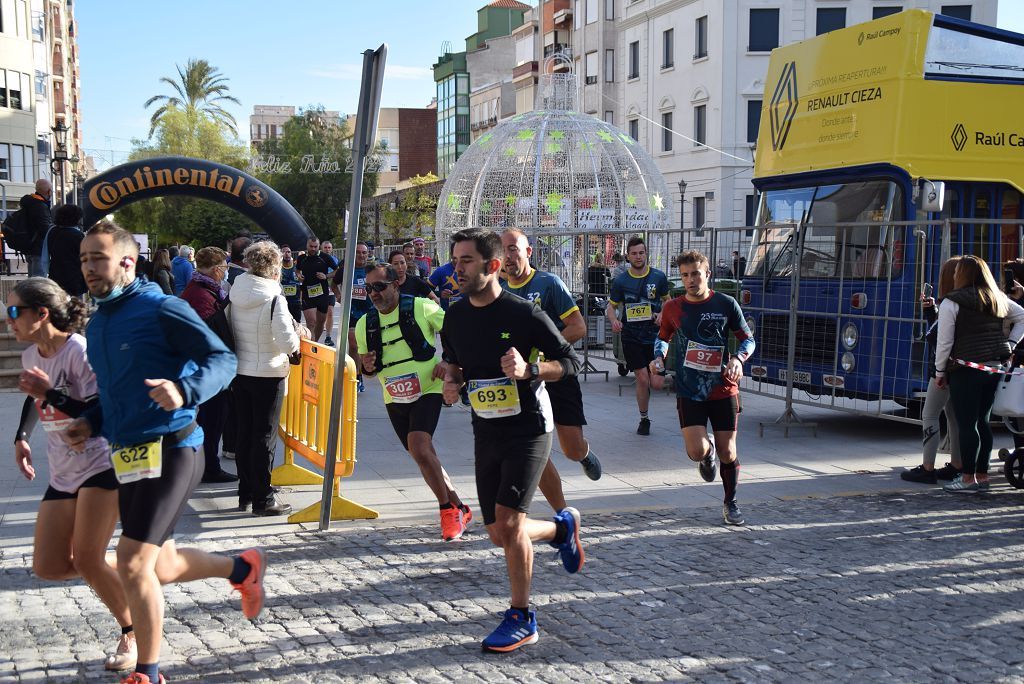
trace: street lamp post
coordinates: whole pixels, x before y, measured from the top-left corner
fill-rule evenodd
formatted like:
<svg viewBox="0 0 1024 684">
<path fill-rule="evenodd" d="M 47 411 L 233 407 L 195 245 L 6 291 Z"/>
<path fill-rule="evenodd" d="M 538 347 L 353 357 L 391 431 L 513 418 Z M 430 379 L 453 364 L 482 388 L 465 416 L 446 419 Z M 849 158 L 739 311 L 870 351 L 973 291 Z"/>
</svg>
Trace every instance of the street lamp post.
<svg viewBox="0 0 1024 684">
<path fill-rule="evenodd" d="M 683 240 L 684 242 L 685 218 L 685 193 L 687 185 L 684 179 L 680 179 L 678 185 L 680 193 L 680 252 L 682 252 L 684 247 Z"/>
<path fill-rule="evenodd" d="M 69 158 L 72 181 L 72 191 L 71 196 L 72 200 L 72 204 L 81 205 L 78 195 L 79 189 L 79 182 L 80 176 L 79 169 L 80 159 L 76 154 Z"/>
<path fill-rule="evenodd" d="M 65 200 L 64 189 L 64 163 L 69 160 L 67 153 L 67 134 L 69 130 L 66 125 L 63 119 L 58 119 L 56 125 L 52 128 L 55 138 L 55 150 L 51 160 L 51 171 L 54 175 L 59 177 L 59 195 L 58 193 L 59 204 L 64 204 Z"/>
</svg>

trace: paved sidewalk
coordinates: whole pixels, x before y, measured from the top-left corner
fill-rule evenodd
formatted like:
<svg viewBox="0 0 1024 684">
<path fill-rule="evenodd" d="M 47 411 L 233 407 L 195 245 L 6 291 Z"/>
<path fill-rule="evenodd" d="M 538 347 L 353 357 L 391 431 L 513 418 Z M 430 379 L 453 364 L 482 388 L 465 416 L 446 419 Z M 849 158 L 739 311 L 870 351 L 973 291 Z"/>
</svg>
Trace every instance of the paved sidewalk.
<svg viewBox="0 0 1024 684">
<path fill-rule="evenodd" d="M 961 498 L 899 480 L 898 470 L 919 463 L 919 431 L 911 426 L 837 413 L 798 409 L 803 417 L 819 421 L 818 436 L 796 428 L 788 440 L 771 428 L 759 439 L 756 423 L 773 421 L 783 410 L 779 401 L 745 395 L 739 448 L 742 467 L 739 496 L 749 524 L 741 530 L 721 524 L 721 483 L 704 484 L 682 452 L 672 396 L 654 396 L 651 437 L 635 436 L 636 409 L 629 387 L 620 399 L 614 374 L 610 383 L 592 378 L 583 385 L 589 425 L 586 433 L 604 464 L 605 476 L 594 484 L 556 450 L 552 455 L 563 476 L 567 498 L 583 512 L 587 565 L 579 576 L 566 575 L 548 547 L 538 545 L 534 591 L 541 633 L 540 643 L 504 657 L 479 653 L 479 641 L 495 626 L 508 599 L 504 563 L 479 526 L 463 543 L 440 543 L 436 503 L 391 429 L 375 382 L 360 397 L 356 472 L 342 483 L 343 494 L 380 512 L 379 520 L 335 522 L 330 533 L 236 512 L 231 487 L 201 485 L 179 527 L 179 542 L 223 552 L 260 544 L 270 552 L 267 610 L 255 625 L 243 619 L 225 581 L 206 581 L 168 588 L 164 666 L 173 681 L 602 681 L 1024 681 L 1024 536 L 1024 491 L 1013 490 L 997 475 L 992 494 Z M 101 667 L 102 654 L 116 642 L 116 625 L 83 583 L 41 583 L 29 573 L 34 516 L 47 479 L 41 430 L 33 441 L 39 478 L 26 483 L 10 463 L 0 470 L 0 681 L 62 679 L 114 681 Z M 469 416 L 459 407 L 444 410 L 436 439 L 441 459 L 466 499 L 475 507 Z M 0 392 L 0 422 L 16 425 L 22 398 Z M 319 487 L 294 487 L 281 494 L 297 508 L 319 499 Z M 535 515 L 549 514 L 538 493 Z"/>
<path fill-rule="evenodd" d="M 337 533 L 297 532 L 271 537 L 199 540 L 206 550 L 228 550 L 259 542 L 269 550 L 268 607 L 254 625 L 241 617 L 224 581 L 206 581 L 168 588 L 165 669 L 172 681 L 415 681 L 419 682 L 568 681 L 932 681 L 988 682 L 1024 680 L 1024 615 L 1021 610 L 1024 494 L 1002 490 L 990 495 L 960 498 L 942 494 L 876 495 L 773 503 L 748 509 L 757 521 L 746 529 L 723 528 L 716 510 L 583 515 L 587 564 L 580 575 L 568 576 L 543 546 L 538 548 L 534 598 L 542 637 L 537 644 L 510 655 L 482 654 L 478 642 L 496 624 L 507 595 L 503 558 L 478 532 L 453 545 L 435 541 L 433 525 L 385 526 L 349 525 Z M 82 584 L 42 585 L 28 574 L 26 555 L 5 552 L 0 565 L 0 678 L 111 680 L 99 667 L 103 649 L 113 646 L 117 626 Z"/>
</svg>

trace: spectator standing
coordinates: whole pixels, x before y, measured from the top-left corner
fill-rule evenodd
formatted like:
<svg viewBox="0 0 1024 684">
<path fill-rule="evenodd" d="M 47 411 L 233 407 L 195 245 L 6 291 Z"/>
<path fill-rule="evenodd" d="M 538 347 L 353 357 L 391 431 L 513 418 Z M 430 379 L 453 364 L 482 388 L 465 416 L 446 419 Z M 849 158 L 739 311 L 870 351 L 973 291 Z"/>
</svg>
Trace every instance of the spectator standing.
<svg viewBox="0 0 1024 684">
<path fill-rule="evenodd" d="M 52 187 L 49 181 L 45 179 L 40 179 L 35 183 L 35 193 L 24 195 L 20 200 L 20 207 L 25 213 L 27 221 L 32 230 L 32 247 L 25 253 L 29 277 L 38 276 L 47 277 L 47 266 L 45 257 L 46 237 L 52 225 L 51 207 Z"/>
<path fill-rule="evenodd" d="M 964 255 L 955 268 L 954 288 L 939 306 L 936 364 L 936 382 L 940 388 L 949 387 L 951 400 L 959 431 L 962 474 L 942 488 L 948 492 L 972 493 L 989 488 L 988 467 L 993 438 L 989 422 L 996 389 L 1001 375 L 968 365 L 996 366 L 1008 360 L 1024 333 L 1024 308 L 1008 299 L 997 287 L 987 264 L 975 255 Z M 1012 325 L 1008 342 L 1004 327 L 1004 320 Z"/>
<path fill-rule="evenodd" d="M 608 295 L 609 270 L 604 264 L 599 253 L 595 253 L 594 260 L 588 268 L 588 288 L 590 296 L 603 297 Z"/>
<path fill-rule="evenodd" d="M 733 249 L 732 256 L 732 274 L 733 278 L 739 280 L 743 278 L 745 274 L 746 264 L 746 258 L 740 255 L 739 251 Z"/>
<path fill-rule="evenodd" d="M 612 282 L 628 269 L 624 255 L 620 253 L 615 253 L 612 258 L 611 279 Z"/>
<path fill-rule="evenodd" d="M 86 285 L 81 272 L 79 251 L 84 235 L 79 227 L 83 214 L 81 208 L 73 204 L 59 206 L 54 213 L 55 225 L 48 236 L 49 268 L 50 278 L 56 282 L 64 291 L 73 296 L 80 297 L 86 292 Z"/>
<path fill-rule="evenodd" d="M 1010 300 L 1024 307 L 1024 259 L 1016 259 L 1004 264 L 1004 291 Z M 1024 447 L 1024 418 L 1014 418 L 1009 420 L 1013 423 L 1011 432 L 1015 450 Z M 1000 449 L 998 453 L 1001 460 L 1007 460 L 1009 456 L 1009 449 Z"/>
<path fill-rule="evenodd" d="M 229 349 L 234 350 L 234 340 L 226 317 L 227 297 L 221 286 L 227 269 L 227 253 L 217 247 L 205 247 L 196 254 L 196 269 L 181 295 L 203 321 Z M 237 476 L 223 470 L 220 464 L 219 447 L 224 431 L 230 395 L 230 389 L 224 389 L 199 406 L 196 420 L 204 435 L 204 470 L 201 482 L 206 483 L 224 483 L 238 481 Z"/>
<path fill-rule="evenodd" d="M 928 326 L 925 336 L 932 354 L 929 382 L 921 415 L 923 456 L 922 464 L 900 474 L 902 480 L 927 484 L 936 484 L 939 479 L 951 480 L 960 474 L 961 468 L 959 445 L 959 434 L 953 409 L 949 402 L 950 393 L 948 388 L 940 388 L 934 373 L 938 328 L 936 300 L 922 294 L 922 311 Z M 939 303 L 953 290 L 955 269 L 961 258 L 957 256 L 944 262 L 939 271 L 938 293 Z M 952 461 L 937 471 L 934 467 L 940 440 L 940 416 L 945 413 Z"/>
<path fill-rule="evenodd" d="M 182 245 L 178 251 L 178 255 L 171 257 L 168 250 L 168 255 L 171 260 L 171 273 L 173 276 L 173 294 L 180 296 L 182 292 L 191 279 L 194 268 L 191 259 L 192 248 L 186 245 Z M 156 275 L 154 267 L 154 280 Z"/>
<path fill-rule="evenodd" d="M 239 372 L 230 386 L 235 400 L 236 424 L 236 463 L 239 476 L 239 510 L 246 510 L 251 502 L 253 514 L 258 516 L 285 515 L 291 512 L 291 506 L 277 500 L 270 482 L 277 436 L 277 423 L 284 397 L 290 367 L 288 356 L 298 350 L 300 343 L 284 300 L 281 296 L 280 275 L 282 260 L 280 250 L 272 242 L 264 241 L 250 245 L 243 256 L 251 271 L 239 276 L 233 287 L 229 319 L 235 338 Z"/>
<path fill-rule="evenodd" d="M 230 294 L 231 287 L 237 277 L 247 271 L 248 267 L 244 260 L 244 252 L 252 243 L 252 238 L 245 236 L 240 236 L 235 238 L 230 242 L 228 271 L 226 277 L 227 284 L 224 289 Z"/>
<path fill-rule="evenodd" d="M 164 294 L 171 295 L 180 295 L 185 286 L 176 287 L 176 277 L 172 273 L 172 264 L 167 249 L 158 249 L 154 256 L 152 268 L 153 272 L 152 281 L 159 285 Z"/>
</svg>

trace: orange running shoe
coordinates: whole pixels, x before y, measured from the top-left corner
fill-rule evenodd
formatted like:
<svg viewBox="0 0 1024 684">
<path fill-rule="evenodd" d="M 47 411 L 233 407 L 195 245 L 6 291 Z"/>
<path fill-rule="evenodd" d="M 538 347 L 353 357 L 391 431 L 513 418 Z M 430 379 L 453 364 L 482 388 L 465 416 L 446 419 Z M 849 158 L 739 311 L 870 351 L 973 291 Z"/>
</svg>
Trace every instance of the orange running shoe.
<svg viewBox="0 0 1024 684">
<path fill-rule="evenodd" d="M 465 531 L 466 526 L 463 520 L 463 512 L 458 508 L 451 506 L 451 507 L 440 510 L 442 537 L 445 541 L 452 541 L 462 536 Z"/>
<path fill-rule="evenodd" d="M 465 528 L 468 529 L 469 526 L 473 519 L 473 515 L 471 510 L 468 505 L 463 504 L 461 508 L 462 516 L 462 521 Z"/>
<path fill-rule="evenodd" d="M 138 672 L 134 672 L 126 677 L 121 679 L 121 684 L 154 684 L 147 675 Z M 165 680 L 164 676 L 161 672 L 158 676 L 158 684 L 165 684 Z"/>
<path fill-rule="evenodd" d="M 233 588 L 239 591 L 241 595 L 241 608 L 244 615 L 250 619 L 255 619 L 262 611 L 265 597 L 263 583 L 266 566 L 266 560 L 264 552 L 258 548 L 252 548 L 243 552 L 240 557 L 251 566 L 248 576 L 239 584 L 232 583 Z"/>
</svg>

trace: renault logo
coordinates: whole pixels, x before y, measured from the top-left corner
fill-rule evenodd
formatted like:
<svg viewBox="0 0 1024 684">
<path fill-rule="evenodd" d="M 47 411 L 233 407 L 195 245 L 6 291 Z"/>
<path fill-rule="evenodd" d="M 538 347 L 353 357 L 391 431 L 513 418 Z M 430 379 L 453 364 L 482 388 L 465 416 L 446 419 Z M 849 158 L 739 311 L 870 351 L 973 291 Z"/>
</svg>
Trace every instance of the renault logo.
<svg viewBox="0 0 1024 684">
<path fill-rule="evenodd" d="M 964 127 L 962 123 L 957 123 L 951 135 L 951 140 L 954 146 L 955 150 L 959 152 L 963 150 L 967 140 L 967 135 Z"/>
<path fill-rule="evenodd" d="M 793 120 L 797 111 L 799 102 L 797 89 L 796 72 L 795 62 L 789 62 L 784 66 L 770 103 L 770 118 L 771 132 L 773 151 L 779 151 L 784 147 Z"/>
</svg>

